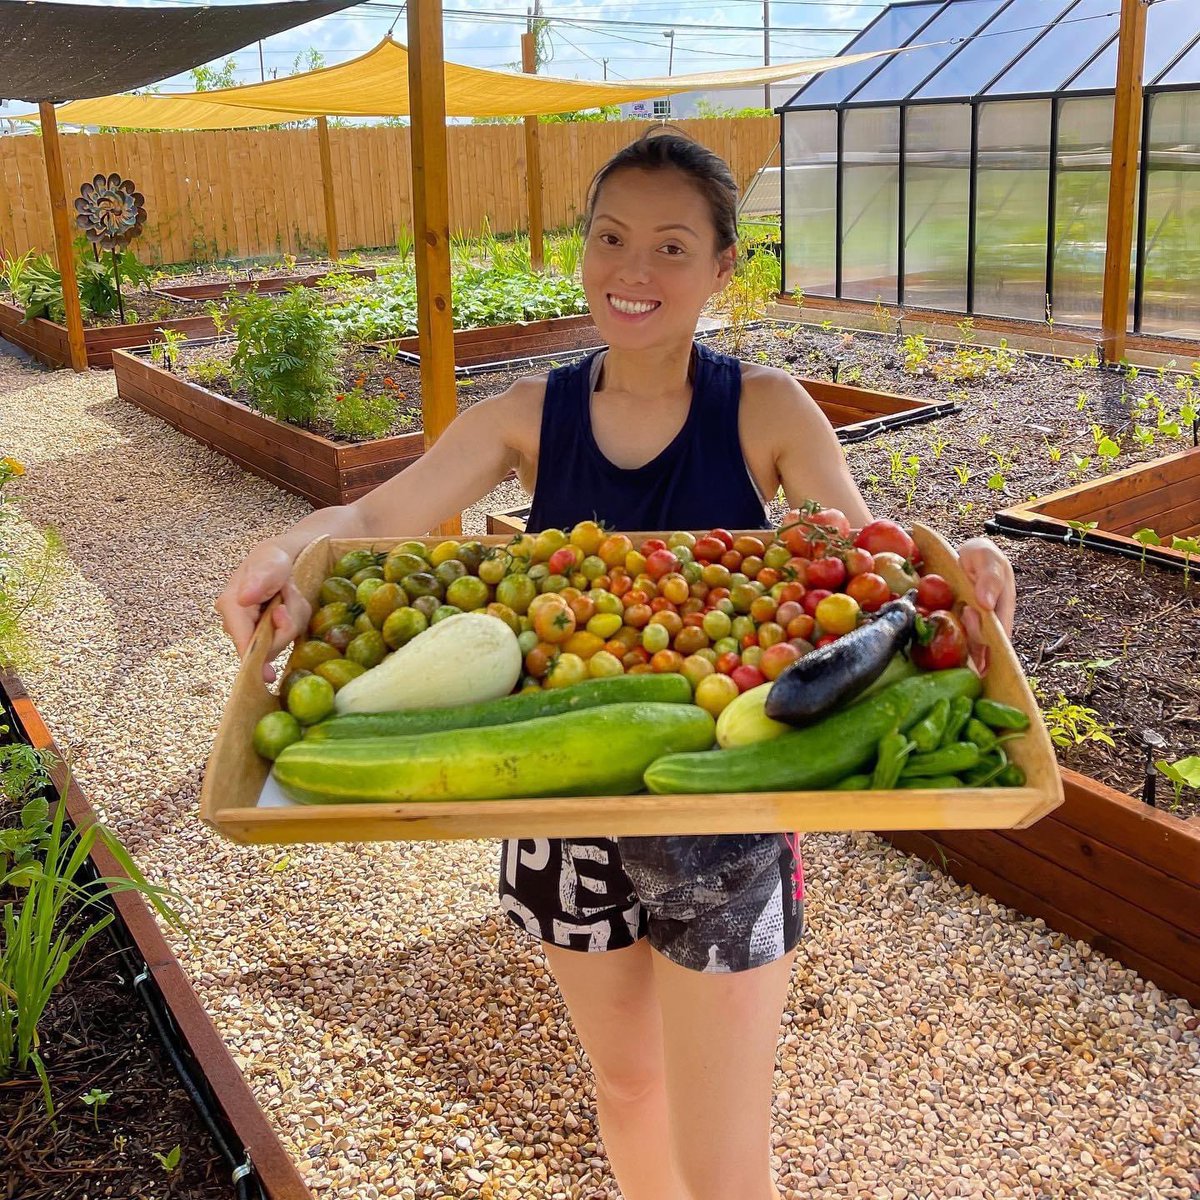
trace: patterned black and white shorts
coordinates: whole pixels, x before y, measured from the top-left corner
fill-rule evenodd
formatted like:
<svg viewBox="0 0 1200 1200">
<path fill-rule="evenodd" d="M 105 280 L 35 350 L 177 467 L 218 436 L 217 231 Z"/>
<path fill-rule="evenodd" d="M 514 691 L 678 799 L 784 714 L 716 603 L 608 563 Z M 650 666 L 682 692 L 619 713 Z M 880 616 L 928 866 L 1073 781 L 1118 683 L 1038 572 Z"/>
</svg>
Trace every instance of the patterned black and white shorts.
<svg viewBox="0 0 1200 1200">
<path fill-rule="evenodd" d="M 779 959 L 796 947 L 804 929 L 803 874 L 797 835 L 785 834 L 508 840 L 503 845 L 499 886 L 501 909 L 525 932 L 562 948 L 591 952 L 621 949 L 648 935 L 652 947 L 676 964 L 692 970 L 714 973 L 744 971 Z"/>
</svg>

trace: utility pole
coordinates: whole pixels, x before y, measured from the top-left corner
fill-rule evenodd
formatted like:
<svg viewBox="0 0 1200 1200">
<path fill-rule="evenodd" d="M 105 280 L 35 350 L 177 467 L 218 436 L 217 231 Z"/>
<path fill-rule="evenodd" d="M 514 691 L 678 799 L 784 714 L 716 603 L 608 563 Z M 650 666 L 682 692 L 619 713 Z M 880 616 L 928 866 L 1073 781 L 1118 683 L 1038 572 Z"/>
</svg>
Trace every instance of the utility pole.
<svg viewBox="0 0 1200 1200">
<path fill-rule="evenodd" d="M 539 117 L 526 115 L 523 120 L 526 169 L 526 183 L 531 265 L 539 273 L 544 267 L 544 247 L 542 177 L 540 154 Z M 527 31 L 521 38 L 523 72 L 531 74 L 537 70 L 537 30 L 533 20 L 540 14 L 540 0 L 534 0 L 534 8 L 527 11 Z"/>
<path fill-rule="evenodd" d="M 771 61 L 770 56 L 770 0 L 763 0 L 763 33 L 764 41 L 763 46 L 764 66 L 769 66 Z M 764 82 L 764 106 L 768 109 L 772 108 L 771 97 L 771 86 L 769 82 Z"/>
<path fill-rule="evenodd" d="M 258 48 L 260 63 L 260 81 L 265 81 L 265 71 L 263 55 L 263 47 L 261 39 L 258 42 Z"/>
<path fill-rule="evenodd" d="M 602 58 L 603 78 L 607 82 L 607 68 L 608 58 Z"/>
</svg>

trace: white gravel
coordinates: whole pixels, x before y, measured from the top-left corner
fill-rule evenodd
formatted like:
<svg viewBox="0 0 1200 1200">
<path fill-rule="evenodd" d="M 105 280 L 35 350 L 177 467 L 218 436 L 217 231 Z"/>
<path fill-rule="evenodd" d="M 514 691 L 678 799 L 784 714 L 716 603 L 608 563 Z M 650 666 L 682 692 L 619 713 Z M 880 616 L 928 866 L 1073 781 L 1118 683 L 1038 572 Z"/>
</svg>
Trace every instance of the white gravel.
<svg viewBox="0 0 1200 1200">
<path fill-rule="evenodd" d="M 617 1196 L 598 1140 L 587 1068 L 538 949 L 498 916 L 493 899 L 498 846 L 491 842 L 255 848 L 227 844 L 196 819 L 201 771 L 236 664 L 211 606 L 224 578 L 251 543 L 304 515 L 308 507 L 114 397 L 113 374 L 43 374 L 0 358 L 0 452 L 22 459 L 29 472 L 12 490 L 29 522 L 61 530 L 68 554 L 56 599 L 36 613 L 42 660 L 25 671 L 27 684 L 88 794 L 153 879 L 177 888 L 193 906 L 194 944 L 171 935 L 175 950 L 265 1109 L 318 1197 L 370 1200 L 380 1196 L 556 1200 Z M 1105 957 L 952 881 L 868 835 L 809 837 L 809 930 L 796 969 L 778 1061 L 775 1150 L 784 1195 L 902 1200 L 936 1197 L 1195 1199 L 1200 1193 L 1200 1038 L 1198 1013 Z M 524 498 L 511 483 L 489 505 L 504 508 Z M 468 515 L 467 530 L 482 533 L 482 506 Z"/>
</svg>

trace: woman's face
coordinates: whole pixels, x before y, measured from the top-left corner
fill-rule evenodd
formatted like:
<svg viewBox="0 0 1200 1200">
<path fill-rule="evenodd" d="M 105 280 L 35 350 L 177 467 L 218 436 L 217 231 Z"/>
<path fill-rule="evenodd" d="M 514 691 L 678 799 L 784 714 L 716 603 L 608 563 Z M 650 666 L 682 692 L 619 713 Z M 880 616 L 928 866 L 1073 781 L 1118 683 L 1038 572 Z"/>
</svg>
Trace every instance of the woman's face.
<svg viewBox="0 0 1200 1200">
<path fill-rule="evenodd" d="M 684 174 L 674 169 L 646 170 L 625 168 L 608 177 L 599 190 L 584 251 L 582 277 L 590 309 L 599 330 L 609 345 L 621 349 L 644 349 L 692 337 L 698 315 L 708 298 L 725 286 L 734 268 L 735 248 L 717 254 L 715 229 L 708 202 Z"/>
</svg>

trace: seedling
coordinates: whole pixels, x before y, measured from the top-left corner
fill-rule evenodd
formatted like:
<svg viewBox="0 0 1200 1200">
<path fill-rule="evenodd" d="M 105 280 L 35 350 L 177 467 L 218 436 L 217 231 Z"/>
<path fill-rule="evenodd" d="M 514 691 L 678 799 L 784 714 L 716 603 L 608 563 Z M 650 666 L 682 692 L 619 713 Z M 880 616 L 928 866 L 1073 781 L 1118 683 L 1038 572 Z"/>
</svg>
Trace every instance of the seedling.
<svg viewBox="0 0 1200 1200">
<path fill-rule="evenodd" d="M 1062 747 L 1076 746 L 1092 740 L 1115 748 L 1115 743 L 1109 731 L 1112 727 L 1100 723 L 1097 711 L 1089 707 L 1069 702 L 1063 693 L 1059 692 L 1054 704 L 1043 710 L 1043 717 L 1049 734 L 1055 745 Z"/>
<path fill-rule="evenodd" d="M 1087 392 L 1082 391 L 1077 394 L 1076 407 L 1077 411 L 1082 412 L 1084 408 L 1088 405 L 1090 398 Z"/>
<path fill-rule="evenodd" d="M 1061 460 L 1062 454 L 1062 447 L 1051 443 L 1048 438 L 1044 438 L 1044 442 L 1046 449 L 1048 458 L 1051 463 L 1057 463 Z"/>
<path fill-rule="evenodd" d="M 932 441 L 932 450 L 935 461 L 939 460 L 945 448 L 950 444 L 949 440 L 939 435 Z"/>
<path fill-rule="evenodd" d="M 1087 534 L 1096 529 L 1098 525 L 1098 521 L 1085 522 L 1077 520 L 1072 520 L 1067 522 L 1068 526 L 1079 535 L 1079 545 L 1081 549 L 1085 544 Z"/>
<path fill-rule="evenodd" d="M 1144 573 L 1146 550 L 1149 545 L 1160 546 L 1162 543 L 1161 539 L 1153 529 L 1147 527 L 1140 529 L 1131 535 L 1132 539 L 1140 543 L 1142 547 L 1142 552 L 1140 562 L 1140 573 Z"/>
<path fill-rule="evenodd" d="M 1176 807 L 1182 803 L 1182 793 L 1185 786 L 1195 790 L 1200 790 L 1200 756 L 1189 756 L 1175 761 L 1159 760 L 1155 762 L 1155 766 L 1173 785 Z"/>
<path fill-rule="evenodd" d="M 177 1144 L 165 1155 L 156 1151 L 152 1152 L 164 1171 L 169 1176 L 173 1175 L 178 1168 L 181 1156 L 181 1147 Z"/>
<path fill-rule="evenodd" d="M 997 491 L 1003 491 L 1006 485 L 1006 478 L 1001 472 L 995 472 L 989 478 L 987 482 L 987 486 L 990 490 Z"/>
<path fill-rule="evenodd" d="M 1171 548 L 1184 553 L 1184 587 L 1188 588 L 1190 581 L 1190 565 L 1193 555 L 1200 555 L 1200 538 L 1194 537 L 1186 537 L 1173 536 L 1171 542 Z"/>
<path fill-rule="evenodd" d="M 1094 423 L 1091 428 L 1097 456 L 1103 459 L 1114 459 L 1120 455 L 1120 443 L 1109 437 L 1100 425 Z"/>
<path fill-rule="evenodd" d="M 993 439 L 990 433 L 983 433 L 977 439 L 977 446 L 982 449 L 987 447 Z"/>
<path fill-rule="evenodd" d="M 93 1087 L 90 1091 L 80 1097 L 81 1101 L 92 1109 L 95 1127 L 98 1133 L 98 1113 L 100 1106 L 104 1105 L 112 1096 L 112 1092 L 105 1092 Z"/>
<path fill-rule="evenodd" d="M 970 470 L 966 465 L 960 464 L 954 466 L 954 471 L 957 477 L 960 486 L 965 486 L 973 475 Z"/>
<path fill-rule="evenodd" d="M 1066 667 L 1074 667 L 1082 669 L 1085 674 L 1085 691 L 1089 696 L 1094 689 L 1096 673 L 1112 666 L 1120 661 L 1120 656 L 1105 658 L 1097 658 L 1085 661 L 1067 660 L 1062 660 L 1059 665 Z"/>
</svg>

